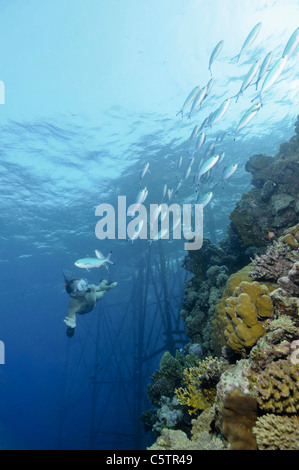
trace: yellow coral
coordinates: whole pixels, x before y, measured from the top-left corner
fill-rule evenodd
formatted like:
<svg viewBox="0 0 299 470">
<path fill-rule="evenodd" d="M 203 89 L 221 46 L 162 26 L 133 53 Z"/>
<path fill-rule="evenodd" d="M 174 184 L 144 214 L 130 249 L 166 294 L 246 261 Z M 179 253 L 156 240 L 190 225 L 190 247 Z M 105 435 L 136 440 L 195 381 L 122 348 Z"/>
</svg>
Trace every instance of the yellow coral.
<svg viewBox="0 0 299 470">
<path fill-rule="evenodd" d="M 256 437 L 259 450 L 299 450 L 299 418 L 295 416 L 290 417 L 271 414 L 266 414 L 266 415 L 259 417 L 256 422 L 255 427 L 253 427 L 253 432 Z"/>
<path fill-rule="evenodd" d="M 175 394 L 180 404 L 190 406 L 189 414 L 195 413 L 199 410 L 204 410 L 209 407 L 214 403 L 216 395 L 216 389 L 212 387 L 203 386 L 202 376 L 206 372 L 209 362 L 214 358 L 209 357 L 202 361 L 201 361 L 197 367 L 188 368 L 184 370 L 184 379 L 186 386 L 186 388 L 181 387 L 175 390 Z"/>
</svg>

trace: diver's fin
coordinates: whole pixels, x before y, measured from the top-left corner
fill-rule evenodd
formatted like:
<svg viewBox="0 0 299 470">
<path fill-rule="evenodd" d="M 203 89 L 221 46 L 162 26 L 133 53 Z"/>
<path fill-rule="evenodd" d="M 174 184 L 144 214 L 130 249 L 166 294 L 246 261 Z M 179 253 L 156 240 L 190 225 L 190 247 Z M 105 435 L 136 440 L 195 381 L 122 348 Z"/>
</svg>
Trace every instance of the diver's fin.
<svg viewBox="0 0 299 470">
<path fill-rule="evenodd" d="M 62 272 L 62 273 L 64 277 L 65 283 L 67 283 L 74 278 L 73 273 L 71 271 L 63 269 Z"/>
</svg>

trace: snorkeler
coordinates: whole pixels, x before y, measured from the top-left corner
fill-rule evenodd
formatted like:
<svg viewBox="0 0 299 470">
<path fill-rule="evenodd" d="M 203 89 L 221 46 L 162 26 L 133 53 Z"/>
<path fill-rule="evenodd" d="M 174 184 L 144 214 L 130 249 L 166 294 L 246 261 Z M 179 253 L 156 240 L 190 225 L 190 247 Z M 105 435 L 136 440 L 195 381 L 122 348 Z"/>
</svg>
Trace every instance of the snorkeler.
<svg viewBox="0 0 299 470">
<path fill-rule="evenodd" d="M 68 337 L 72 337 L 74 335 L 76 326 L 76 314 L 85 314 L 91 312 L 99 300 L 103 297 L 107 290 L 113 289 L 117 284 L 117 282 L 110 283 L 106 280 L 101 280 L 99 285 L 89 284 L 86 279 L 74 279 L 68 280 L 64 274 L 66 285 L 65 283 L 66 291 L 71 297 L 64 322 L 66 323 L 67 327 L 66 333 Z"/>
</svg>

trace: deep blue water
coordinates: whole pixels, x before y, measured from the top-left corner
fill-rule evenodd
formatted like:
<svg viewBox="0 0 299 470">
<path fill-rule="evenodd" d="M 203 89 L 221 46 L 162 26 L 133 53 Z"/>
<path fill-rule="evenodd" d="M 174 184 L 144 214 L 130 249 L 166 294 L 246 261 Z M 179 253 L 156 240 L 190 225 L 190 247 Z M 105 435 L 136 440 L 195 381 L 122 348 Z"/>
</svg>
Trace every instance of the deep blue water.
<svg viewBox="0 0 299 470">
<path fill-rule="evenodd" d="M 139 174 L 147 161 L 151 165 L 142 183 L 149 191 L 146 205 L 161 202 L 163 186 L 174 189 L 188 167 L 191 145 L 187 141 L 195 125 L 199 124 L 227 98 L 237 93 L 251 64 L 272 50 L 274 61 L 278 60 L 289 38 L 297 26 L 298 4 L 292 0 L 214 0 L 126 0 L 8 1 L 0 0 L 0 78 L 5 86 L 5 104 L 0 104 L 0 276 L 2 293 L 0 339 L 5 344 L 5 364 L 0 366 L 0 449 L 132 449 L 150 444 L 142 433 L 138 412 L 147 407 L 146 385 L 162 357 L 165 337 L 158 304 L 165 308 L 158 243 L 137 240 L 133 245 L 127 240 L 98 240 L 95 235 L 95 207 L 105 202 L 117 207 L 117 197 L 123 195 L 133 204 L 139 190 Z M 207 141 L 193 164 L 196 168 L 209 143 L 215 142 L 215 153 L 225 152 L 225 166 L 238 162 L 238 170 L 226 184 L 217 186 L 209 206 L 216 228 L 204 219 L 203 235 L 217 242 L 225 236 L 230 214 L 241 195 L 250 189 L 250 176 L 243 167 L 253 153 L 276 154 L 280 144 L 292 137 L 299 101 L 298 55 L 293 54 L 279 79 L 263 96 L 264 107 L 234 141 L 234 130 L 255 96 L 255 87 L 248 88 L 236 103 L 233 99 L 225 116 L 207 132 Z M 73 266 L 78 257 L 93 256 L 96 248 L 106 254 L 111 250 L 115 265 L 109 270 L 109 279 L 119 283 L 89 315 L 79 317 L 75 337 L 67 339 L 63 321 L 68 303 L 62 272 L 64 268 L 95 283 L 108 275 L 103 267 L 86 273 Z M 188 274 L 179 266 L 185 254 L 184 240 L 162 240 L 173 318 L 178 315 L 183 295 L 183 283 Z M 224 40 L 223 50 L 212 66 L 215 83 L 201 109 L 190 120 L 176 116 L 188 94 L 197 85 L 204 86 L 210 78 L 208 63 L 211 52 L 219 40 Z M 264 24 L 259 35 L 237 64 L 230 59 L 238 53 L 246 36 L 259 20 Z M 182 186 L 174 202 L 195 204 L 196 195 L 192 182 L 193 172 Z M 203 195 L 220 180 L 223 167 L 214 168 L 213 179 L 199 188 Z M 150 262 L 159 294 L 145 276 Z M 184 160 L 181 169 L 176 168 L 181 154 Z"/>
</svg>

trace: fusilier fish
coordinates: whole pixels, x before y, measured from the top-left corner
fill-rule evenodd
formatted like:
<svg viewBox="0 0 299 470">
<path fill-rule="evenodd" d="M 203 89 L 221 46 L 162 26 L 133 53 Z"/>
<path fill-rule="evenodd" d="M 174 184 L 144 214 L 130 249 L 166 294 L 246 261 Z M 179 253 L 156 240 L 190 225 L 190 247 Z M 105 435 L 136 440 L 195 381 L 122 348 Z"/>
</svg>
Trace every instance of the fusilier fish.
<svg viewBox="0 0 299 470">
<path fill-rule="evenodd" d="M 243 82 L 239 91 L 237 95 L 236 96 L 236 103 L 241 93 L 242 95 L 245 90 L 246 90 L 254 78 L 260 66 L 260 60 L 257 60 L 252 66 L 244 78 Z"/>
<path fill-rule="evenodd" d="M 191 117 L 197 110 L 200 106 L 206 94 L 207 86 L 205 86 L 199 91 L 193 101 L 192 105 L 191 110 L 188 117 L 190 119 Z"/>
<path fill-rule="evenodd" d="M 200 86 L 196 86 L 189 94 L 184 103 L 182 108 L 176 115 L 176 116 L 181 113 L 183 119 L 183 113 L 184 109 L 190 105 L 199 91 L 200 90 Z"/>
<path fill-rule="evenodd" d="M 244 42 L 240 51 L 239 54 L 232 58 L 232 60 L 236 59 L 236 62 L 238 62 L 243 52 L 250 46 L 257 36 L 261 30 L 262 24 L 261 22 L 260 22 L 256 24 L 249 34 Z"/>
<path fill-rule="evenodd" d="M 217 162 L 219 158 L 219 155 L 215 155 L 215 156 L 210 157 L 206 162 L 202 164 L 201 168 L 200 168 L 197 176 L 200 177 L 202 176 L 214 166 Z"/>
<path fill-rule="evenodd" d="M 212 119 L 211 126 L 213 125 L 221 119 L 227 110 L 229 106 L 230 102 L 230 98 L 227 98 L 222 104 L 216 111 Z"/>
<path fill-rule="evenodd" d="M 256 83 L 256 90 L 257 90 L 259 82 L 263 77 L 267 71 L 272 60 L 273 54 L 271 50 L 266 56 L 261 65 Z"/>
<path fill-rule="evenodd" d="M 140 174 L 140 181 L 142 180 L 148 170 L 149 166 L 149 162 L 147 162 L 144 167 Z"/>
<path fill-rule="evenodd" d="M 212 76 L 211 66 L 212 64 L 215 60 L 219 54 L 223 46 L 224 42 L 222 39 L 215 47 L 211 54 L 209 61 L 209 68 L 211 76 Z"/>
<path fill-rule="evenodd" d="M 197 140 L 196 145 L 194 149 L 194 153 L 198 152 L 202 147 L 204 145 L 206 138 L 206 134 L 203 130 L 199 136 Z"/>
<path fill-rule="evenodd" d="M 206 207 L 211 200 L 213 196 L 213 192 L 208 192 L 203 196 L 201 197 L 198 193 L 197 199 L 197 203 L 203 205 L 203 208 Z"/>
<path fill-rule="evenodd" d="M 260 109 L 261 108 L 261 104 L 260 102 L 251 106 L 246 112 L 241 119 L 235 131 L 235 135 L 249 123 L 254 117 Z"/>
<path fill-rule="evenodd" d="M 111 258 L 112 251 L 111 251 L 106 258 L 99 250 L 95 250 L 96 258 L 89 258 L 89 257 L 81 259 L 78 260 L 74 263 L 76 267 L 89 270 L 89 269 L 96 268 L 103 266 L 107 267 L 107 263 L 112 264 L 116 264 L 112 262 L 110 258 Z"/>
<path fill-rule="evenodd" d="M 193 129 L 193 130 L 190 136 L 189 141 L 191 141 L 196 138 L 197 135 L 199 131 L 199 127 L 197 124 Z"/>
<path fill-rule="evenodd" d="M 282 57 L 286 55 L 289 57 L 294 53 L 299 43 L 299 27 L 297 27 L 295 31 L 293 33 L 286 45 L 284 50 L 282 54 Z"/>
<path fill-rule="evenodd" d="M 237 169 L 238 165 L 237 163 L 233 164 L 232 164 L 224 168 L 222 176 L 222 182 L 226 181 L 228 179 L 234 174 Z"/>
<path fill-rule="evenodd" d="M 283 71 L 285 67 L 286 63 L 288 59 L 288 55 L 281 57 L 275 64 L 268 73 L 265 78 L 259 94 L 254 98 L 250 101 L 254 101 L 255 99 L 259 99 L 261 102 L 262 94 L 267 90 L 275 83 Z"/>
</svg>

